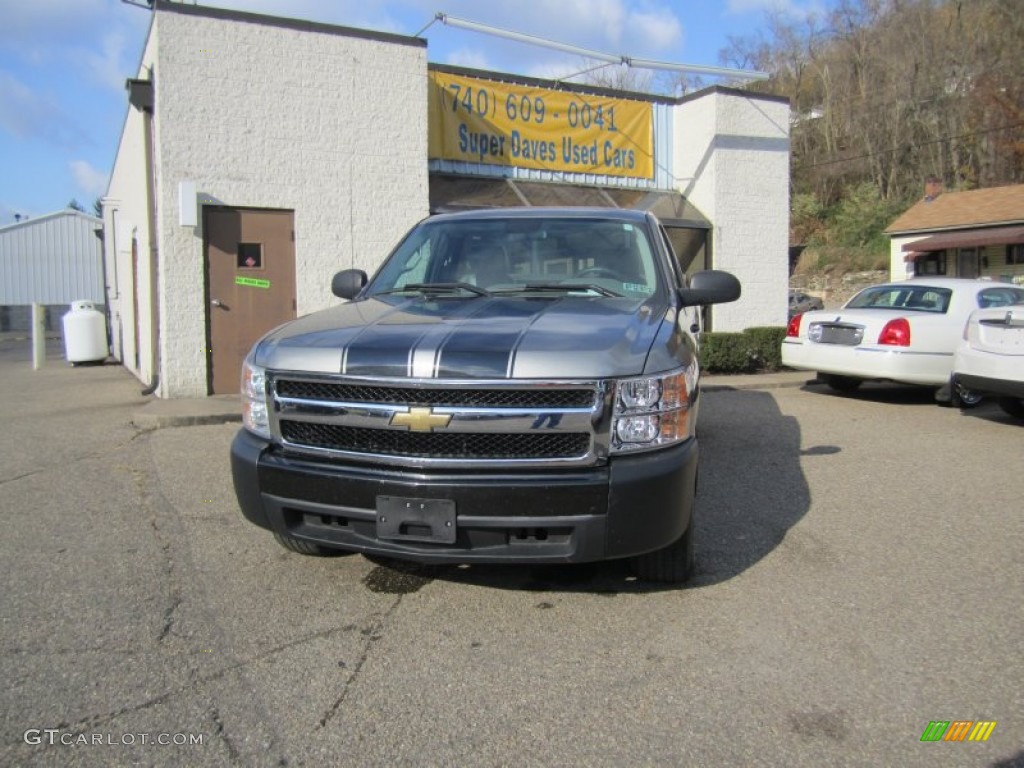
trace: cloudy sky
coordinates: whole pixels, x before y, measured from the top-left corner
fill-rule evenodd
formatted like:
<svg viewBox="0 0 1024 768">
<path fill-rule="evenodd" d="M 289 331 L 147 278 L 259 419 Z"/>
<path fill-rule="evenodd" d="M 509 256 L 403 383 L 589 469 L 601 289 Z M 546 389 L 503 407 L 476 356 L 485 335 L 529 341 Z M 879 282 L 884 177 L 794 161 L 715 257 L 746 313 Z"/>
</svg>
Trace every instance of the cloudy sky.
<svg viewBox="0 0 1024 768">
<path fill-rule="evenodd" d="M 74 197 L 90 212 L 95 199 L 104 194 L 127 107 L 124 79 L 136 75 L 151 12 L 119 0 L 0 0 L 0 226 L 14 222 L 14 213 L 35 216 L 63 208 Z M 436 12 L 607 53 L 681 63 L 716 66 L 731 37 L 753 36 L 764 23 L 765 11 L 773 8 L 791 16 L 819 13 L 827 0 L 494 0 L 484 3 L 474 0 L 198 0 L 202 4 L 412 35 L 426 28 L 429 61 L 536 76 L 562 76 L 581 69 L 581 58 L 435 23 L 431 24 Z"/>
</svg>

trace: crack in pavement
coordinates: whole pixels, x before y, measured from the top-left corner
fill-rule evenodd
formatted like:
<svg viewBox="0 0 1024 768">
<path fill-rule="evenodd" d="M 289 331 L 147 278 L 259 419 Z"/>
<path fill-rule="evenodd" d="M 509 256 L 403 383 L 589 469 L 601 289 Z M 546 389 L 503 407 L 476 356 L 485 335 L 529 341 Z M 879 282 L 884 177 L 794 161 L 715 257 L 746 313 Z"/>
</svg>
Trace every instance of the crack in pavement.
<svg viewBox="0 0 1024 768">
<path fill-rule="evenodd" d="M 168 602 L 163 612 L 163 622 L 156 639 L 158 644 L 167 640 L 173 633 L 177 613 L 184 600 L 172 550 L 174 542 L 172 537 L 165 533 L 158 521 L 160 513 L 157 508 L 154 494 L 143 470 L 136 466 L 124 466 L 136 487 L 140 509 L 140 517 L 149 519 L 150 527 L 163 557 L 162 570 L 168 590 Z M 167 508 L 177 511 L 161 494 L 160 499 Z"/>
<path fill-rule="evenodd" d="M 0 486 L 15 482 L 19 480 L 56 470 L 65 471 L 70 464 L 75 464 L 92 459 L 108 458 L 113 454 L 128 446 L 139 435 L 134 435 L 127 440 L 114 445 L 109 448 L 98 451 L 94 451 L 77 456 L 70 457 L 59 464 L 49 465 L 7 478 L 0 478 Z"/>
<path fill-rule="evenodd" d="M 239 764 L 241 755 L 226 731 L 218 709 L 215 705 L 209 713 L 214 725 L 214 734 L 218 738 L 226 745 L 230 761 L 234 764 Z"/>
<path fill-rule="evenodd" d="M 128 705 L 115 711 L 86 716 L 72 723 L 60 723 L 61 728 L 92 727 L 106 723 L 127 714 L 143 711 L 165 702 L 178 695 L 194 692 L 199 686 L 222 679 L 230 673 L 241 670 L 271 658 L 281 652 L 321 638 L 329 637 L 338 633 L 351 631 L 358 628 L 355 624 L 347 624 L 340 627 L 331 627 L 273 647 L 261 653 L 229 665 L 210 674 L 197 676 L 188 684 L 169 690 L 135 705 Z M 371 636 L 380 628 L 379 623 L 363 630 L 371 635 L 370 642 L 380 638 Z M 386 616 L 390 616 L 398 602 L 388 610 Z"/>
<path fill-rule="evenodd" d="M 315 731 L 326 727 L 327 723 L 335 714 L 343 704 L 369 656 L 371 647 L 383 637 L 382 633 L 387 622 L 397 610 L 404 596 L 400 594 L 379 620 L 369 627 L 363 630 L 363 634 L 368 637 L 360 656 L 353 669 L 352 673 L 346 681 L 340 694 L 333 704 L 324 714 L 314 728 Z"/>
</svg>

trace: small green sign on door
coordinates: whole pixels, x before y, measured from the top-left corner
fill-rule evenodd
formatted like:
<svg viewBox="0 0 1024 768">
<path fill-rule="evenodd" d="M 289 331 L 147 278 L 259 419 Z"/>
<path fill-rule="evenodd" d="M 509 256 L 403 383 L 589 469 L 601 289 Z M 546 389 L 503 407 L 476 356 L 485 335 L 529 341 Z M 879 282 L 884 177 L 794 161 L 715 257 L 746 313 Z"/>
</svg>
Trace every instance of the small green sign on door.
<svg viewBox="0 0 1024 768">
<path fill-rule="evenodd" d="M 269 289 L 271 285 L 270 280 L 244 277 L 235 277 L 235 284 L 245 286 Z"/>
</svg>

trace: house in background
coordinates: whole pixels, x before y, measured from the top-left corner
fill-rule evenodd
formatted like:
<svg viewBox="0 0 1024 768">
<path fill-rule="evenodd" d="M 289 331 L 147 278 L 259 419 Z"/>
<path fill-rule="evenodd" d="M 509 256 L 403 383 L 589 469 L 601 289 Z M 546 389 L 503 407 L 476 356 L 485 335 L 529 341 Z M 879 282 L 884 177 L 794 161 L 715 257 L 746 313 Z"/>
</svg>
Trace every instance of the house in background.
<svg viewBox="0 0 1024 768">
<path fill-rule="evenodd" d="M 66 209 L 0 227 L 0 331 L 26 331 L 30 330 L 31 304 L 46 305 L 46 330 L 59 329 L 59 320 L 72 301 L 91 300 L 101 309 L 106 302 L 102 250 L 102 220 L 96 217 L 74 209 Z"/>
<path fill-rule="evenodd" d="M 891 277 L 895 280 L 924 275 L 989 279 L 1024 284 L 1024 184 L 958 192 L 943 192 L 941 183 L 930 181 L 926 187 L 926 196 L 893 222 L 884 232 L 891 238 Z"/>
</svg>

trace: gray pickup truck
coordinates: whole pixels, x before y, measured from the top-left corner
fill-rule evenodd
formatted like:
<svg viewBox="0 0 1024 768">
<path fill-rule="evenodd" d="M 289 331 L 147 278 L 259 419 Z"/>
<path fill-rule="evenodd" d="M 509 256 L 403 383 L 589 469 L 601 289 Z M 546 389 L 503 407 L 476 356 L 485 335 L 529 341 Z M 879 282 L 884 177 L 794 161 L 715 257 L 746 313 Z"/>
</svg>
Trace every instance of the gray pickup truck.
<svg viewBox="0 0 1024 768">
<path fill-rule="evenodd" d="M 571 563 L 628 557 L 641 579 L 681 583 L 691 573 L 698 449 L 695 433 L 699 394 L 698 338 L 701 306 L 738 299 L 740 283 L 729 273 L 709 270 L 685 277 L 655 216 L 638 210 L 524 208 L 477 211 L 428 217 L 409 232 L 371 280 L 360 270 L 338 272 L 331 289 L 347 303 L 297 319 L 272 331 L 256 344 L 242 368 L 243 425 L 231 447 L 233 481 L 243 515 L 292 551 L 317 556 L 344 550 L 428 563 Z"/>
</svg>

